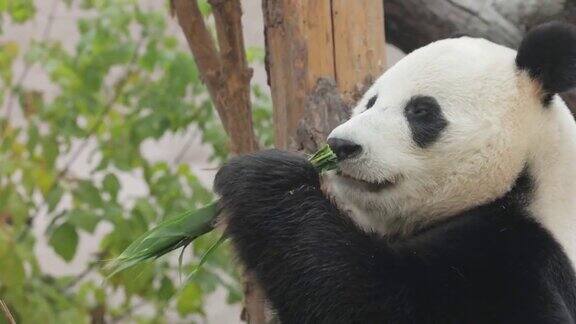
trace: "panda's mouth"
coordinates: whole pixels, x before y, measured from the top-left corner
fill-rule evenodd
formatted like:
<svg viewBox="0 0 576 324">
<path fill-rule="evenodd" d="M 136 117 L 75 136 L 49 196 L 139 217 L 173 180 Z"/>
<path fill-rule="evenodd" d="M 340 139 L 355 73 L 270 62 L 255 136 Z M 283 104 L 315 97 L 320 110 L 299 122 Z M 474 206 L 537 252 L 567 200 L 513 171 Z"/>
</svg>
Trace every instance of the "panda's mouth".
<svg viewBox="0 0 576 324">
<path fill-rule="evenodd" d="M 337 174 L 341 179 L 349 185 L 371 192 L 379 192 L 394 185 L 396 183 L 396 179 L 392 180 L 369 181 L 368 181 L 354 177 L 351 175 L 338 170 Z"/>
</svg>

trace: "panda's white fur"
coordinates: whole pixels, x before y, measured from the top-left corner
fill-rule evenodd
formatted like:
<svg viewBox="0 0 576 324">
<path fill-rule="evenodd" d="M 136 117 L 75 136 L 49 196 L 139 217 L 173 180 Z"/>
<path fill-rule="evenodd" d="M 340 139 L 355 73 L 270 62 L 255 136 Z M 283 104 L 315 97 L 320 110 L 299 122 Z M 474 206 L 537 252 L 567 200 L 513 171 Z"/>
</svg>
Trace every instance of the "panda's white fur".
<svg viewBox="0 0 576 324">
<path fill-rule="evenodd" d="M 529 159 L 537 185 L 534 198 L 530 205 L 533 216 L 550 231 L 560 243 L 576 269 L 576 141 L 576 127 L 572 116 L 565 103 L 557 96 L 552 103 L 554 110 L 547 113 L 541 121 L 538 131 L 539 136 L 530 144 L 530 155 Z"/>
<path fill-rule="evenodd" d="M 364 227 L 383 233 L 395 233 L 408 234 L 422 226 L 500 197 L 509 190 L 525 166 L 529 167 L 537 182 L 534 200 L 529 204 L 535 218 L 553 233 L 573 262 L 576 262 L 576 145 L 576 125 L 564 102 L 556 95 L 549 108 L 543 108 L 540 85 L 525 72 L 520 72 L 515 65 L 516 51 L 482 39 L 463 37 L 438 41 L 408 55 L 377 80 L 354 109 L 352 118 L 335 129 L 329 136 L 350 140 L 363 146 L 363 152 L 357 158 L 343 161 L 340 165 L 343 173 L 361 180 L 379 183 L 390 180 L 393 184 L 378 192 L 368 191 L 347 178 L 334 175 L 330 179 L 337 198 L 351 208 L 353 217 Z M 403 111 L 407 99 L 417 95 L 428 95 L 436 98 L 449 124 L 435 143 L 424 150 L 415 145 Z M 378 100 L 366 111 L 367 101 L 376 95 Z"/>
</svg>

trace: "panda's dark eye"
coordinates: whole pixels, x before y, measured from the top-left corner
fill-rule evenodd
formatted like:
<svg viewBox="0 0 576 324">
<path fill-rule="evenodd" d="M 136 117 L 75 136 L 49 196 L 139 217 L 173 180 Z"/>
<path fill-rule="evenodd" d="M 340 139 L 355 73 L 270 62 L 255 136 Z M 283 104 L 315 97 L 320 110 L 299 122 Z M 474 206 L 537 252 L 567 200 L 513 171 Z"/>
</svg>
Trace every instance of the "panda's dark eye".
<svg viewBox="0 0 576 324">
<path fill-rule="evenodd" d="M 406 108 L 406 115 L 410 117 L 420 118 L 426 116 L 429 112 L 428 106 L 421 104 L 414 106 L 410 106 Z"/>
<path fill-rule="evenodd" d="M 375 95 L 369 99 L 366 105 L 366 110 L 370 109 L 375 103 L 377 99 L 377 95 Z"/>
<path fill-rule="evenodd" d="M 404 108 L 404 114 L 411 130 L 413 139 L 418 146 L 424 148 L 430 145 L 438 139 L 443 129 L 445 129 L 448 123 L 442 112 L 440 105 L 435 98 L 428 96 L 416 96 L 411 98 Z"/>
<path fill-rule="evenodd" d="M 438 103 L 435 98 L 428 96 L 416 96 L 411 98 L 409 102 L 406 104 L 404 112 L 405 115 L 409 120 L 414 119 L 424 123 L 427 120 L 433 120 L 435 116 L 439 115 L 441 111 L 440 107 Z"/>
</svg>

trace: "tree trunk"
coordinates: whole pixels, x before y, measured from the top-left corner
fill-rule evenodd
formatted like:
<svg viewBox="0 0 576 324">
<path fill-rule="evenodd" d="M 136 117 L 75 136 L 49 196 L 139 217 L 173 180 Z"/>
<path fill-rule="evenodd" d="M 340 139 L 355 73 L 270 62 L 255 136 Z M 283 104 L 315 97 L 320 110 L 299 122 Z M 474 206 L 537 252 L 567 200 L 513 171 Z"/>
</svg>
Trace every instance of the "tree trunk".
<svg viewBox="0 0 576 324">
<path fill-rule="evenodd" d="M 336 81 L 336 86 L 347 103 L 351 103 L 357 96 L 359 90 L 364 88 L 364 84 L 382 73 L 385 67 L 385 43 L 382 29 L 384 20 L 382 0 L 357 0 L 353 1 L 341 0 L 263 0 L 263 8 L 265 20 L 266 50 L 266 66 L 273 99 L 276 146 L 280 148 L 301 147 L 295 141 L 296 129 L 305 112 L 305 104 L 309 95 L 315 87 L 320 77 L 328 78 Z"/>
<path fill-rule="evenodd" d="M 173 12 L 176 16 L 190 48 L 200 73 L 230 140 L 231 151 L 235 154 L 242 154 L 256 151 L 258 147 L 252 124 L 250 93 L 250 80 L 252 76 L 252 71 L 248 66 L 244 46 L 241 21 L 242 12 L 239 0 L 208 0 L 212 7 L 217 33 L 218 49 L 199 9 L 197 0 L 172 0 L 171 4 Z"/>
<path fill-rule="evenodd" d="M 455 34 L 464 34 L 472 36 L 486 38 L 497 43 L 516 48 L 527 30 L 540 23 L 554 19 L 575 19 L 576 2 L 572 0 L 433 0 L 387 0 L 386 21 L 386 32 L 388 41 L 406 52 L 410 52 L 415 49 L 436 40 Z"/>
</svg>

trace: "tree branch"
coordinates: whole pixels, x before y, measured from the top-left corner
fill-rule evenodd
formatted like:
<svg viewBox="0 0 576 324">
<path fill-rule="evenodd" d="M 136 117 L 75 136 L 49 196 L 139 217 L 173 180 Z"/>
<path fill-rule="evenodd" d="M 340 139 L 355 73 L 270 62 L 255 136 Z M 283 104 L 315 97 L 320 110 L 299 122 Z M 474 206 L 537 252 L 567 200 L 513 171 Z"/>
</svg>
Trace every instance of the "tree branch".
<svg viewBox="0 0 576 324">
<path fill-rule="evenodd" d="M 229 0 L 211 1 L 220 48 L 219 53 L 202 16 L 196 0 L 172 0 L 172 8 L 184 33 L 200 73 L 231 142 L 231 151 L 237 154 L 255 151 L 258 147 L 252 124 L 250 97 L 250 81 L 252 73 L 247 64 L 242 33 L 241 18 L 242 13 L 239 0 Z"/>
<path fill-rule="evenodd" d="M 184 34 L 201 76 L 208 89 L 210 96 L 215 99 L 218 95 L 218 90 L 221 86 L 220 82 L 221 78 L 220 75 L 222 68 L 218 51 L 215 46 L 213 39 L 204 21 L 196 0 L 174 0 L 171 2 L 173 11 Z M 220 117 L 226 128 L 227 122 L 226 115 Z"/>
<path fill-rule="evenodd" d="M 243 39 L 241 18 L 242 14 L 241 6 L 239 0 L 208 0 L 213 8 L 213 16 L 214 16 L 220 51 L 220 57 L 222 65 L 222 74 L 227 92 L 227 103 L 222 107 L 225 111 L 229 118 L 228 129 L 231 135 L 245 137 L 237 139 L 239 145 L 241 145 L 242 152 L 248 152 L 257 150 L 257 144 L 253 130 L 250 102 L 250 82 L 253 72 L 248 66 Z"/>
</svg>

